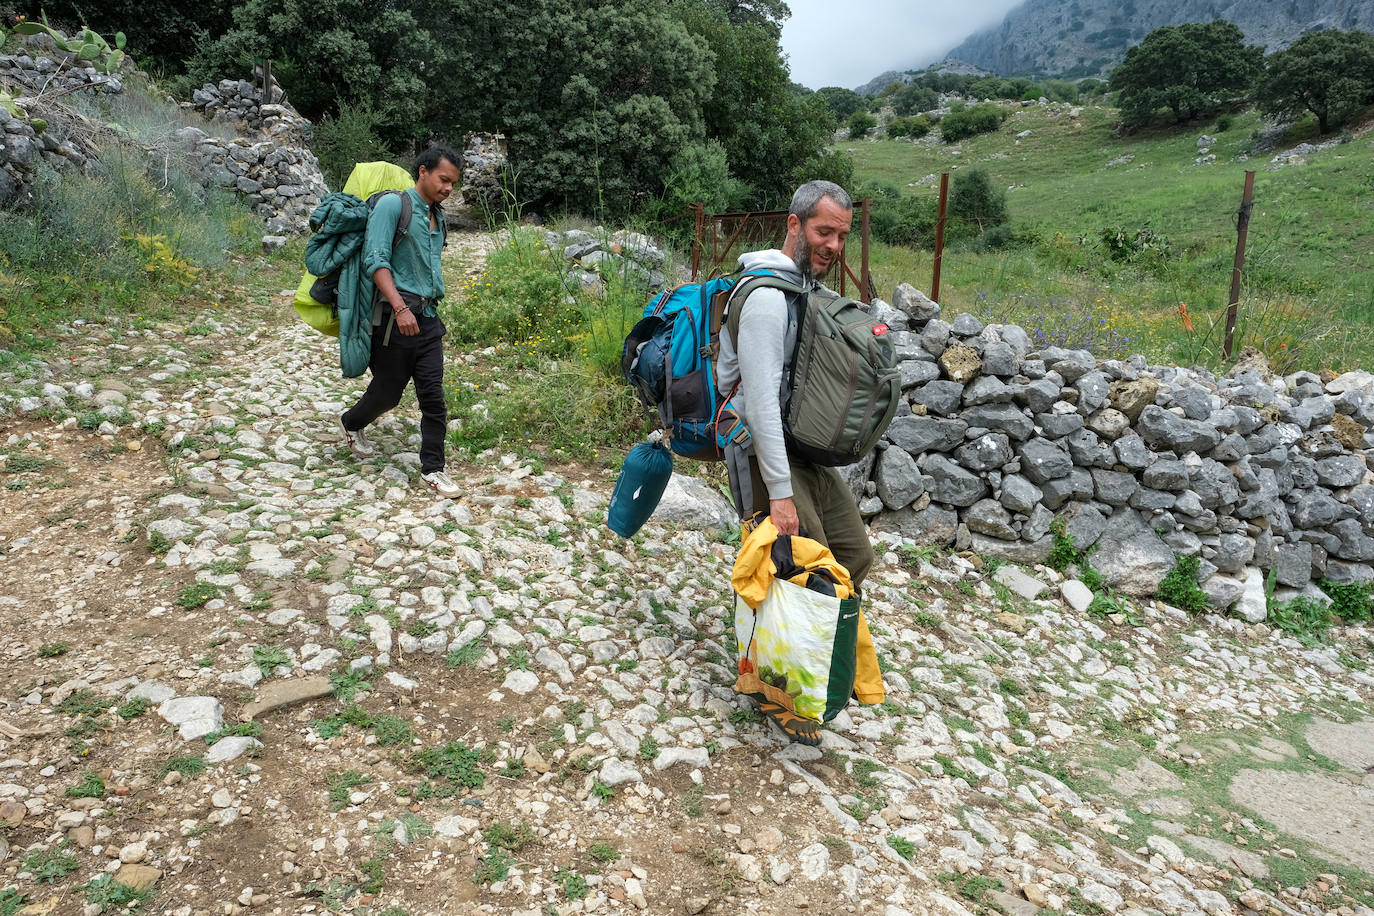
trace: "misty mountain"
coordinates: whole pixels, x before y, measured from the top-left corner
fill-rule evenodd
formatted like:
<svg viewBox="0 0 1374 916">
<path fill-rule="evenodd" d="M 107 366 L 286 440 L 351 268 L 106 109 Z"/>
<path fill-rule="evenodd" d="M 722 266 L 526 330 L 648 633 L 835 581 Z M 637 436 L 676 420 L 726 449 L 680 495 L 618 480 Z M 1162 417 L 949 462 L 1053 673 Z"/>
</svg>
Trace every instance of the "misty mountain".
<svg viewBox="0 0 1374 916">
<path fill-rule="evenodd" d="M 1272 51 L 1286 46 L 1306 32 L 1326 28 L 1374 30 L 1374 3 L 1369 0 L 1027 0 L 1007 15 L 1001 24 L 972 35 L 948 55 L 1004 76 L 1024 75 L 1078 77 L 1107 75 L 1122 59 L 1127 49 L 1141 41 L 1149 32 L 1160 26 L 1225 19 L 1242 28 L 1248 43 L 1261 45 Z"/>
</svg>

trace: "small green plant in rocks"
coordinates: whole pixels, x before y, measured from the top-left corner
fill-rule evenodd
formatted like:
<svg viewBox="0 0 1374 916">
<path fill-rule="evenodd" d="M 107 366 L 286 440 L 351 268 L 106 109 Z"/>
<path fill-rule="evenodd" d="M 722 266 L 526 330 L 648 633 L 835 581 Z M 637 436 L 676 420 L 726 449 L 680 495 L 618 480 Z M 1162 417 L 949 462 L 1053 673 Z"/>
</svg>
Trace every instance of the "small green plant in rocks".
<svg viewBox="0 0 1374 916">
<path fill-rule="evenodd" d="M 27 901 L 28 897 L 16 889 L 11 888 L 0 891 L 0 916 L 14 916 Z"/>
<path fill-rule="evenodd" d="M 948 872 L 937 875 L 937 881 L 952 888 L 961 896 L 975 903 L 981 904 L 984 894 L 989 890 L 1002 890 L 1004 886 L 1003 882 L 999 879 L 974 874 L 966 875 L 961 875 L 956 872 Z"/>
<path fill-rule="evenodd" d="M 1323 579 L 1317 584 L 1331 599 L 1331 613 L 1348 623 L 1368 622 L 1374 618 L 1374 599 L 1371 595 L 1371 586 L 1367 584 L 1352 583 L 1348 584 L 1339 584 Z"/>
<path fill-rule="evenodd" d="M 560 868 L 556 873 L 554 879 L 568 900 L 579 900 L 585 897 L 588 891 L 588 885 L 586 880 L 582 875 L 572 868 Z"/>
<path fill-rule="evenodd" d="M 371 690 L 371 683 L 367 680 L 364 672 L 359 671 L 339 672 L 332 675 L 330 679 L 333 695 L 342 702 L 351 702 L 359 692 Z"/>
<path fill-rule="evenodd" d="M 1312 648 L 1325 640 L 1331 623 L 1331 612 L 1324 603 L 1314 599 L 1300 596 L 1290 601 L 1271 605 L 1266 622 L 1292 636 L 1305 646 Z"/>
<path fill-rule="evenodd" d="M 348 806 L 351 790 L 357 787 L 371 782 L 371 778 L 356 771 L 351 770 L 335 774 L 328 778 L 329 796 L 332 811 L 337 812 Z"/>
<path fill-rule="evenodd" d="M 505 880 L 509 876 L 510 868 L 517 861 L 504 850 L 499 848 L 492 848 L 482 860 L 473 878 L 473 882 L 477 884 L 490 884 Z"/>
<path fill-rule="evenodd" d="M 647 760 L 654 760 L 659 756 L 660 750 L 658 742 L 649 735 L 640 740 L 639 749 L 639 753 L 642 759 Z"/>
<path fill-rule="evenodd" d="M 126 912 L 132 912 L 151 900 L 156 894 L 155 888 L 151 886 L 142 889 L 138 889 L 115 880 L 114 875 L 104 874 L 96 877 L 85 888 L 86 898 L 89 903 L 101 906 L 104 910 L 113 912 L 122 909 Z"/>
<path fill-rule="evenodd" d="M 65 797 L 74 798 L 102 798 L 105 794 L 106 787 L 102 778 L 93 771 L 88 769 L 82 771 L 82 779 L 77 784 L 67 788 L 64 793 Z"/>
<path fill-rule="evenodd" d="M 427 748 L 414 753 L 412 765 L 427 776 L 446 780 L 447 785 L 442 785 L 434 793 L 442 797 L 456 795 L 461 789 L 480 789 L 485 783 L 485 777 L 481 769 L 482 751 L 460 742 L 451 742 L 440 748 Z"/>
<path fill-rule="evenodd" d="M 280 666 L 290 667 L 292 663 L 288 654 L 281 648 L 277 646 L 253 646 L 252 651 L 252 658 L 264 677 L 269 676 L 274 669 Z"/>
<path fill-rule="evenodd" d="M 621 854 L 614 846 L 603 843 L 595 843 L 590 846 L 588 850 L 588 855 L 595 861 L 602 864 L 608 864 L 616 861 L 621 858 Z"/>
<path fill-rule="evenodd" d="M 177 755 L 166 761 L 160 769 L 159 776 L 165 776 L 169 773 L 175 772 L 186 778 L 194 777 L 204 772 L 208 768 L 202 755 Z"/>
<path fill-rule="evenodd" d="M 178 598 L 178 604 L 188 610 L 200 607 L 220 595 L 220 588 L 208 582 L 199 581 L 190 584 L 183 590 Z"/>
<path fill-rule="evenodd" d="M 372 727 L 378 744 L 384 746 L 407 744 L 412 740 L 413 732 L 410 724 L 405 720 L 399 717 L 387 714 L 382 714 L 373 718 Z"/>
<path fill-rule="evenodd" d="M 444 657 L 449 668 L 458 668 L 475 667 L 485 653 L 485 647 L 480 639 L 475 639 L 450 652 Z"/>
<path fill-rule="evenodd" d="M 1156 591 L 1156 597 L 1168 604 L 1194 614 L 1201 614 L 1208 609 L 1208 596 L 1198 585 L 1197 576 L 1199 571 L 1200 559 L 1198 555 L 1179 556 L 1174 566 L 1161 582 Z"/>
<path fill-rule="evenodd" d="M 33 874 L 34 879 L 42 883 L 53 883 L 78 869 L 79 863 L 75 857 L 60 847 L 52 850 L 35 850 L 27 853 L 21 861 L 22 869 Z"/>
<path fill-rule="evenodd" d="M 605 784 L 599 780 L 594 782 L 591 790 L 591 794 L 598 799 L 602 801 L 608 801 L 615 796 L 615 790 L 610 786 Z"/>
<path fill-rule="evenodd" d="M 255 722 L 241 722 L 205 735 L 203 739 L 207 745 L 211 746 L 224 738 L 235 737 L 259 738 L 263 732 L 262 726 Z"/>
<path fill-rule="evenodd" d="M 483 838 L 490 846 L 512 852 L 516 852 L 537 841 L 535 835 L 529 824 L 523 823 L 513 825 L 502 822 L 497 822 L 483 831 Z"/>
<path fill-rule="evenodd" d="M 907 861 L 912 861 L 915 856 L 916 848 L 913 842 L 905 838 L 895 835 L 889 835 L 886 840 L 887 844 L 900 856 Z"/>
<path fill-rule="evenodd" d="M 127 721 L 141 716 L 146 712 L 150 705 L 150 701 L 144 697 L 134 697 L 117 707 L 115 711 L 120 718 Z"/>
<path fill-rule="evenodd" d="M 52 658 L 59 657 L 67 653 L 70 647 L 67 643 L 62 642 L 47 643 L 39 648 L 38 653 L 40 658 Z"/>
</svg>

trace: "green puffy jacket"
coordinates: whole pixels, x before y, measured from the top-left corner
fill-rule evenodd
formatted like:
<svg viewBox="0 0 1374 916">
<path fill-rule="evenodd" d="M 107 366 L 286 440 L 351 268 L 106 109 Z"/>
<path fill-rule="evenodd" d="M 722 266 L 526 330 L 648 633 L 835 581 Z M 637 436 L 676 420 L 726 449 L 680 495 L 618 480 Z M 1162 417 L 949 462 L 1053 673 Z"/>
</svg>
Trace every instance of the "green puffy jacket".
<svg viewBox="0 0 1374 916">
<path fill-rule="evenodd" d="M 372 306 L 375 290 L 371 277 L 362 273 L 361 256 L 369 209 L 364 201 L 380 191 L 401 191 L 413 185 L 413 180 L 406 170 L 390 162 L 356 163 L 341 193 L 328 194 L 311 215 L 311 226 L 317 233 L 308 241 L 306 258 L 307 274 L 303 277 L 294 302 L 295 308 L 313 328 L 339 338 L 342 375 L 347 378 L 362 376 L 370 363 Z M 341 265 L 335 305 L 324 305 L 310 298 L 309 292 L 315 281 Z"/>
<path fill-rule="evenodd" d="M 335 192 L 326 196 L 309 218 L 316 231 L 308 242 L 305 263 L 309 273 L 322 277 L 338 269 L 337 306 L 341 371 L 345 379 L 361 376 L 369 366 L 371 349 L 371 325 L 375 287 L 371 278 L 362 271 L 362 245 L 370 208 L 356 196 L 343 192 Z"/>
</svg>

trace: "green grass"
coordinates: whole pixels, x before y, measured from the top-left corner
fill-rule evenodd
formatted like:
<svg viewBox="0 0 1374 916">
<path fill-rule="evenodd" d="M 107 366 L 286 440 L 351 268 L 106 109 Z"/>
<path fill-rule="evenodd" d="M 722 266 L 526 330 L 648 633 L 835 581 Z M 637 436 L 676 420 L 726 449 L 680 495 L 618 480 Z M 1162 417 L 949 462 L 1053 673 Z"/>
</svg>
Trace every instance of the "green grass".
<svg viewBox="0 0 1374 916">
<path fill-rule="evenodd" d="M 176 772 L 186 779 L 203 773 L 207 767 L 204 757 L 200 755 L 177 755 L 166 761 L 160 769 L 159 776 L 165 776 L 169 773 Z"/>
<path fill-rule="evenodd" d="M 40 647 L 38 651 L 39 658 L 52 658 L 59 657 L 67 653 L 70 647 L 67 643 L 61 642 L 55 642 L 46 644 Z"/>
<path fill-rule="evenodd" d="M 449 668 L 475 667 L 485 653 L 485 645 L 479 637 L 448 653 L 444 658 Z"/>
<path fill-rule="evenodd" d="M 1269 151 L 1243 163 L 1234 158 L 1248 151 L 1259 118 L 1251 111 L 1236 116 L 1234 127 L 1218 137 L 1216 166 L 1195 166 L 1196 137 L 1208 124 L 1115 137 L 1116 110 L 1087 107 L 1077 121 L 1033 107 L 1016 110 L 1000 131 L 961 142 L 962 156 L 952 162 L 945 148 L 892 140 L 836 144 L 854 158 L 856 179 L 893 183 L 906 195 L 936 196 L 939 185 L 910 188 L 908 182 L 958 166 L 953 175 L 976 166 L 988 172 L 995 187 L 1007 188 L 1012 223 L 1024 244 L 999 251 L 946 251 L 940 296 L 945 309 L 1052 331 L 1078 312 L 1100 319 L 1115 335 L 1098 333 L 1098 356 L 1124 356 L 1138 351 L 1153 359 L 1217 365 L 1221 341 L 1211 326 L 1223 317 L 1236 241 L 1234 223 L 1246 168 L 1258 170 L 1237 345 L 1255 344 L 1282 368 L 1353 368 L 1369 364 L 1374 347 L 1374 227 L 1367 218 L 1374 195 L 1374 149 L 1361 140 L 1311 157 L 1305 166 L 1268 170 Z M 884 299 L 900 281 L 929 291 L 933 253 L 873 244 L 870 270 Z M 1137 230 L 1144 226 L 1168 241 L 1168 256 L 1127 263 L 1112 259 L 1101 239 L 1104 230 Z M 1196 331 L 1185 332 L 1176 309 L 1185 302 Z M 1017 144 L 1012 136 L 1028 128 L 1032 133 Z M 1123 156 L 1133 157 L 1128 163 L 1108 165 Z"/>
</svg>

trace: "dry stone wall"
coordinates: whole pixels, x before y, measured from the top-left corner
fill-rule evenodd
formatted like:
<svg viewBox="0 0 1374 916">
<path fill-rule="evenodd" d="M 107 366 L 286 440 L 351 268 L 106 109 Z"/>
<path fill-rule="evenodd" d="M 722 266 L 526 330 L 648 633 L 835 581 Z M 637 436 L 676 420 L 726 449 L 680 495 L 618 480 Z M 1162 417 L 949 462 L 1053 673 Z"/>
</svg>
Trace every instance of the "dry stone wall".
<svg viewBox="0 0 1374 916">
<path fill-rule="evenodd" d="M 1151 365 L 1142 357 L 1101 361 L 1085 350 L 1038 346 L 1026 329 L 1012 325 L 986 325 L 969 314 L 943 319 L 939 306 L 906 284 L 890 303 L 876 302 L 873 310 L 894 329 L 905 400 L 878 451 L 843 472 L 876 535 L 953 547 L 1024 563 L 1043 562 L 1055 543 L 1050 524 L 1059 516 L 1079 548 L 1095 548 L 1091 562 L 1108 584 L 1130 595 L 1152 595 L 1180 556 L 1199 556 L 1202 586 L 1215 606 L 1263 619 L 1265 575 L 1274 570 L 1282 599 L 1325 579 L 1341 583 L 1374 581 L 1374 481 L 1367 461 L 1374 442 L 1374 376 L 1362 372 L 1323 378 L 1307 372 L 1272 378 L 1262 360 L 1219 377 L 1204 370 Z"/>
<path fill-rule="evenodd" d="M 242 135 L 230 141 L 191 127 L 182 132 L 184 139 L 194 144 L 196 161 L 206 185 L 237 191 L 263 220 L 270 238 L 308 231 L 309 215 L 328 191 L 318 161 L 308 147 L 312 125 L 289 105 L 275 80 L 265 89 L 247 81 L 223 80 L 217 85 L 207 84 L 194 93 L 192 106 L 211 121 L 232 127 Z"/>
</svg>

